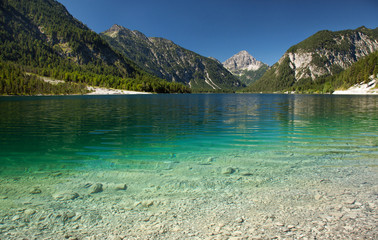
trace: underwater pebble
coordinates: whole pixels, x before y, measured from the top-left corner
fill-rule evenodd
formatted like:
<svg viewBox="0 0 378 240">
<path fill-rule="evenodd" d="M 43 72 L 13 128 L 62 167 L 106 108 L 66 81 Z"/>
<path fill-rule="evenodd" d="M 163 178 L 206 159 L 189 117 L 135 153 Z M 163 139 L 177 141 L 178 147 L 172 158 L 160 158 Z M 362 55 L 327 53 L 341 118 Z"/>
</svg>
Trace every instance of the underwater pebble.
<svg viewBox="0 0 378 240">
<path fill-rule="evenodd" d="M 241 217 L 240 217 L 238 218 L 237 218 L 235 222 L 240 224 L 241 223 L 245 222 L 243 221 L 245 220 Z"/>
<path fill-rule="evenodd" d="M 276 222 L 278 223 L 275 223 L 275 225 L 280 227 L 284 226 L 284 224 L 280 222 Z"/>
<path fill-rule="evenodd" d="M 79 221 L 77 220 L 81 219 L 82 215 L 81 217 L 81 214 L 77 214 L 72 218 L 72 222 Z"/>
<path fill-rule="evenodd" d="M 346 204 L 353 204 L 357 201 L 355 200 L 357 199 L 351 198 L 347 199 L 343 202 Z"/>
<path fill-rule="evenodd" d="M 91 187 L 90 190 L 90 194 L 102 192 L 103 190 L 103 185 L 101 183 L 97 183 Z"/>
<path fill-rule="evenodd" d="M 42 191 L 37 187 L 35 187 L 28 193 L 33 194 L 40 194 Z"/>
<path fill-rule="evenodd" d="M 247 171 L 244 171 L 240 173 L 242 176 L 252 176 L 253 174 L 252 173 Z"/>
<path fill-rule="evenodd" d="M 64 215 L 68 218 L 72 218 L 76 215 L 75 212 L 68 212 Z"/>
<path fill-rule="evenodd" d="M 28 216 L 35 214 L 33 213 L 36 213 L 36 210 L 32 209 L 27 209 L 24 211 L 25 215 L 29 215 Z"/>
<path fill-rule="evenodd" d="M 319 194 L 315 194 L 314 198 L 316 199 L 314 200 L 320 200 L 323 196 Z"/>
<path fill-rule="evenodd" d="M 231 174 L 235 172 L 235 169 L 231 167 L 226 167 L 228 168 L 224 168 L 222 171 L 222 174 Z"/>
<path fill-rule="evenodd" d="M 154 201 L 152 200 L 145 200 L 141 202 L 141 205 L 144 207 L 149 207 L 153 205 L 154 203 Z"/>
<path fill-rule="evenodd" d="M 115 190 L 126 190 L 127 189 L 127 185 L 125 184 L 118 184 L 115 186 Z"/>
<path fill-rule="evenodd" d="M 18 215 L 15 215 L 12 219 L 12 221 L 16 221 L 22 218 Z"/>
<path fill-rule="evenodd" d="M 75 192 L 61 192 L 54 194 L 53 197 L 55 200 L 64 200 L 62 201 L 72 200 L 77 199 L 75 198 L 79 197 L 79 194 Z"/>
</svg>

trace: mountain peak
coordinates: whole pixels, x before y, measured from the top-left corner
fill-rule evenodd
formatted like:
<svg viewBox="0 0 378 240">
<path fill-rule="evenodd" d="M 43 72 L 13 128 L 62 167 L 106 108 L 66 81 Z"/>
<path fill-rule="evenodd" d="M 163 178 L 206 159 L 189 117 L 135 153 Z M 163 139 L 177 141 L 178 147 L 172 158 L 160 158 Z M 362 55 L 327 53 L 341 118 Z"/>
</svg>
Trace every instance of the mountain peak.
<svg viewBox="0 0 378 240">
<path fill-rule="evenodd" d="M 118 25 L 119 24 L 115 24 L 110 28 L 103 33 L 111 37 L 114 37 L 118 35 L 133 36 L 139 38 L 147 39 L 147 37 L 142 33 L 136 30 L 131 30 L 122 26 Z"/>
<path fill-rule="evenodd" d="M 115 24 L 107 31 L 117 32 L 121 31 L 122 28 L 125 28 L 117 24 Z"/>
<path fill-rule="evenodd" d="M 229 71 L 234 72 L 236 72 L 240 70 L 250 70 L 255 71 L 262 67 L 265 64 L 257 60 L 245 50 L 241 51 L 230 58 L 223 63 L 224 67 L 226 67 Z"/>
</svg>

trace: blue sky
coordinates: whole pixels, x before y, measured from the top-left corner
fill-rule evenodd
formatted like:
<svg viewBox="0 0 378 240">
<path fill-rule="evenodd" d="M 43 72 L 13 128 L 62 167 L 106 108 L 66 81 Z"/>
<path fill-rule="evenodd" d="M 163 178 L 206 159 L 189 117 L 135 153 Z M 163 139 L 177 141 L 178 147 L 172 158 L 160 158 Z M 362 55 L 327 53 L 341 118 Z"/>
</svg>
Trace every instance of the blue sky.
<svg viewBox="0 0 378 240">
<path fill-rule="evenodd" d="M 93 30 L 99 33 L 108 29 L 114 24 L 118 24 L 130 29 L 139 31 L 150 37 L 162 37 L 170 40 L 183 47 L 208 57 L 214 57 L 222 62 L 242 50 L 246 50 L 259 60 L 271 65 L 278 61 L 288 48 L 317 32 L 325 29 L 334 31 L 348 29 L 354 29 L 363 25 L 369 28 L 378 28 L 378 0 L 319 0 L 315 1 L 301 0 L 263 0 L 259 1 L 251 0 L 57 0 L 65 6 L 71 14 Z"/>
</svg>

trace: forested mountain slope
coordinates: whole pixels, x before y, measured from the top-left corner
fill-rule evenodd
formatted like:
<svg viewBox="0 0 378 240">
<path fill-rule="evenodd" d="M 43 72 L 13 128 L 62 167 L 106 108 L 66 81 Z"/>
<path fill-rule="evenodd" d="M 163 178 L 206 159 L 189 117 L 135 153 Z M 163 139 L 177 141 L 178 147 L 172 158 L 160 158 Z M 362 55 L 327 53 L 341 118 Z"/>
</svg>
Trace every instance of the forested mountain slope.
<svg viewBox="0 0 378 240">
<path fill-rule="evenodd" d="M 223 67 L 220 63 L 212 59 L 200 55 L 184 48 L 167 39 L 154 37 L 147 37 L 142 33 L 135 30 L 133 31 L 118 25 L 114 25 L 109 29 L 101 34 L 108 43 L 127 57 L 136 62 L 140 67 L 154 75 L 172 82 L 179 82 L 188 86 L 197 91 L 223 91 L 239 89 L 243 86 L 240 81 Z"/>
<path fill-rule="evenodd" d="M 21 73 L 6 82 L 2 81 L 0 93 L 5 94 L 24 94 L 18 91 L 21 80 L 29 78 L 23 72 L 29 72 L 73 82 L 81 82 L 94 85 L 143 91 L 179 92 L 188 90 L 183 86 L 178 84 L 170 84 L 141 70 L 136 64 L 111 48 L 107 42 L 100 36 L 70 15 L 63 5 L 53 0 L 2 0 L 0 4 L 0 61 L 4 63 L 1 68 L 6 69 L 10 66 L 8 71 L 19 67 Z"/>
</svg>

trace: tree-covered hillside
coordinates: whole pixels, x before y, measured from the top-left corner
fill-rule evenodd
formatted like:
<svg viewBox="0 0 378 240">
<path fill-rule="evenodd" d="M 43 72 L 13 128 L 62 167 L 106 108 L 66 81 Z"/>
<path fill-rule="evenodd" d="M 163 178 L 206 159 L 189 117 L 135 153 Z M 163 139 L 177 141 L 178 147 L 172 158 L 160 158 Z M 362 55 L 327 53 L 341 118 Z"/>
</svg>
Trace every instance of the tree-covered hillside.
<svg viewBox="0 0 378 240">
<path fill-rule="evenodd" d="M 378 51 L 377 51 L 361 59 L 350 67 L 349 68 L 334 76 L 330 76 L 324 79 L 319 79 L 319 83 L 320 87 L 314 89 L 317 90 L 323 88 L 323 92 L 332 92 L 338 89 L 346 89 L 356 84 L 363 83 L 368 83 L 373 78 L 378 79 Z M 325 82 L 323 84 L 322 80 Z"/>
<path fill-rule="evenodd" d="M 142 91 L 167 92 L 188 92 L 187 88 L 182 85 L 169 83 L 143 71 L 134 63 L 115 51 L 99 36 L 69 14 L 63 5 L 53 0 L 2 0 L 0 4 L 0 61 L 2 65 L 2 71 L 14 72 L 18 79 L 29 78 L 27 72 L 78 83 Z M 10 88 L 8 82 L 2 82 L 2 86 L 8 85 L 0 94 L 23 94 L 23 92 L 16 91 L 3 91 Z M 17 73 L 20 70 L 21 75 Z"/>
</svg>

